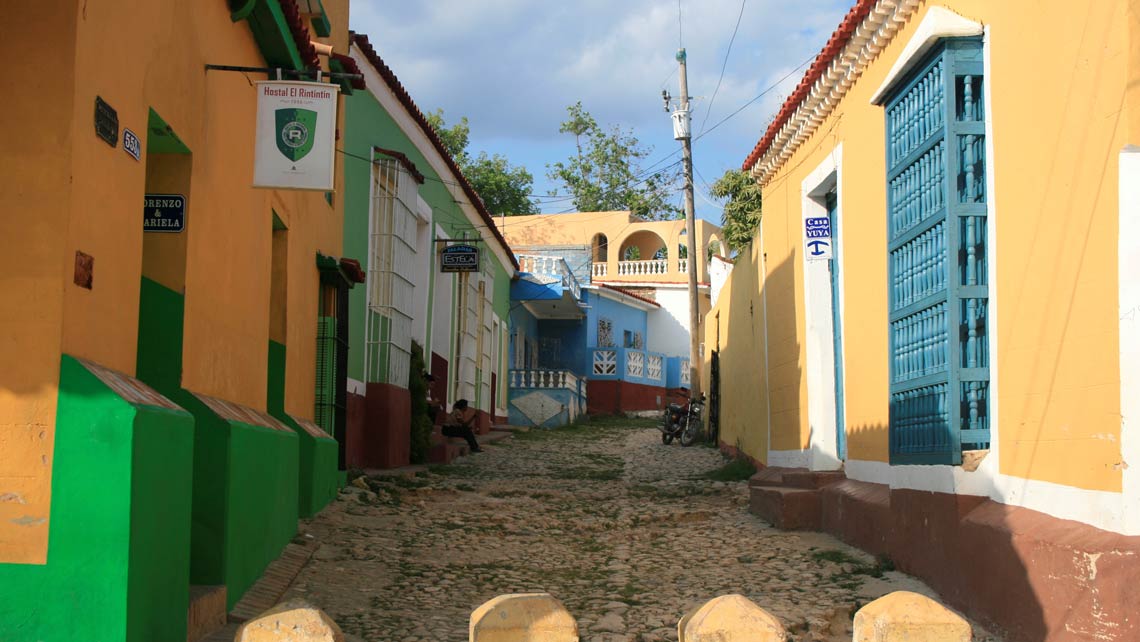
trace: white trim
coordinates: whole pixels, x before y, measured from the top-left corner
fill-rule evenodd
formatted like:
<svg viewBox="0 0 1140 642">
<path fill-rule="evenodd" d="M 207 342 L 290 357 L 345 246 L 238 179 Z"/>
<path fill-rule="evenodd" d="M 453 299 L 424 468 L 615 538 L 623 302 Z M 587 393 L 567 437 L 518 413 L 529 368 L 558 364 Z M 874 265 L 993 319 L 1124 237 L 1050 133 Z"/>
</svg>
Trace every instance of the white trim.
<svg viewBox="0 0 1140 642">
<path fill-rule="evenodd" d="M 366 384 L 363 382 L 352 378 L 348 378 L 346 388 L 348 393 L 366 397 Z"/>
<path fill-rule="evenodd" d="M 916 465 L 892 466 L 883 462 L 859 460 L 848 460 L 845 465 L 847 479 L 885 485 L 894 490 L 913 490 L 937 493 L 987 497 L 995 502 L 1036 511 L 1056 518 L 1081 522 L 1103 530 L 1129 535 L 1140 534 L 1133 526 L 1126 523 L 1124 508 L 1125 501 L 1120 493 L 1087 490 L 1053 483 L 1004 475 L 990 477 L 982 466 L 975 472 L 964 471 L 961 467 Z M 992 451 L 985 460 L 996 459 Z"/>
<path fill-rule="evenodd" d="M 427 223 L 432 223 L 433 213 L 431 206 L 421 197 L 417 190 L 416 207 L 412 211 L 420 221 Z"/>
<path fill-rule="evenodd" d="M 795 468 L 809 468 L 811 459 L 809 451 L 803 450 L 793 450 L 777 451 L 769 450 L 767 466 Z"/>
<path fill-rule="evenodd" d="M 941 6 L 932 6 L 926 14 L 882 83 L 870 99 L 871 104 L 877 105 L 881 104 L 894 85 L 912 69 L 921 62 L 922 57 L 936 45 L 942 38 L 977 36 L 984 34 L 983 25 L 963 17 Z"/>
<path fill-rule="evenodd" d="M 809 261 L 805 252 L 802 256 L 805 318 L 805 367 L 807 383 L 807 413 L 810 435 L 810 469 L 815 470 L 838 470 L 841 466 L 838 450 L 837 420 L 834 337 L 835 332 L 830 268 L 829 261 Z M 838 198 L 841 194 L 840 185 L 843 143 L 839 143 L 827 156 L 801 183 L 801 218 L 827 217 L 826 204 L 821 200 L 834 188 Z M 841 253 L 834 242 L 831 249 L 842 279 Z M 796 235 L 802 238 L 804 226 L 801 220 Z M 842 217 L 837 203 L 836 222 Z"/>
<path fill-rule="evenodd" d="M 814 83 L 806 96 L 797 106 L 792 115 L 778 131 L 773 141 L 749 172 L 764 186 L 774 174 L 819 127 L 832 113 L 866 68 L 891 41 L 895 35 L 917 9 L 922 0 L 879 0 L 852 35 L 841 51 L 829 61 L 827 69 Z"/>
<path fill-rule="evenodd" d="M 662 309 L 661 305 L 657 303 L 649 303 L 625 293 L 619 292 L 606 287 L 592 286 L 583 286 L 583 289 L 589 289 L 594 291 L 608 299 L 621 303 L 649 312 L 656 311 Z M 567 317 L 570 318 L 580 318 L 578 317 Z"/>
<path fill-rule="evenodd" d="M 357 63 L 364 76 L 368 93 L 372 95 L 400 129 L 423 155 L 438 176 L 458 179 L 415 119 L 411 116 L 384 79 L 380 75 L 370 61 L 360 50 L 356 43 L 350 45 L 350 54 Z M 473 205 L 469 204 L 468 197 L 461 187 L 454 181 L 445 181 L 443 183 L 454 202 L 458 204 L 471 225 L 479 232 L 482 239 L 500 261 L 509 278 L 513 278 L 516 272 L 509 252 L 494 235 Z M 385 91 L 377 91 L 381 86 Z"/>
<path fill-rule="evenodd" d="M 1125 531 L 1140 535 L 1140 279 L 1136 279 L 1140 271 L 1140 147 L 1128 145 L 1119 154 L 1119 235 L 1118 260 L 1120 369 L 1122 488 L 1124 500 Z"/>
</svg>

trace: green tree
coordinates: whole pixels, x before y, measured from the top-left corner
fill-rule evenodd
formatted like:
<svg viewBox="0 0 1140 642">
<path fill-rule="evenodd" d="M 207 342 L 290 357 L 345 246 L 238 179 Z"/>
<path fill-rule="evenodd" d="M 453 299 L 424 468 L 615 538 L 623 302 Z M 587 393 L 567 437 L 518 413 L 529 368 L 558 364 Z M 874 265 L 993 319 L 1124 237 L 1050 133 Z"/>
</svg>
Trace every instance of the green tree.
<svg viewBox="0 0 1140 642">
<path fill-rule="evenodd" d="M 762 196 L 760 187 L 752 177 L 740 170 L 727 170 L 724 175 L 710 186 L 710 194 L 715 198 L 728 200 L 724 207 L 722 218 L 722 228 L 727 246 L 736 250 L 740 250 L 751 242 L 755 235 L 761 219 L 762 209 Z"/>
<path fill-rule="evenodd" d="M 468 181 L 479 195 L 489 213 L 493 215 L 514 215 L 539 213 L 537 203 L 529 197 L 533 183 L 533 177 L 524 166 L 512 166 L 506 157 L 498 154 L 491 156 L 481 151 L 477 157 L 472 157 L 468 150 L 470 130 L 468 118 L 464 117 L 449 127 L 445 124 L 442 108 L 425 116 Z"/>
<path fill-rule="evenodd" d="M 672 200 L 677 173 L 663 169 L 648 174 L 641 169 L 640 163 L 653 149 L 643 147 L 636 137 L 616 125 L 605 131 L 580 102 L 567 108 L 569 118 L 560 126 L 559 133 L 569 133 L 575 137 L 576 154 L 566 161 L 547 165 L 547 175 L 552 180 L 560 181 L 573 197 L 574 206 L 580 211 L 603 211 L 630 210 L 634 215 L 653 220 L 678 219 L 681 210 Z"/>
</svg>

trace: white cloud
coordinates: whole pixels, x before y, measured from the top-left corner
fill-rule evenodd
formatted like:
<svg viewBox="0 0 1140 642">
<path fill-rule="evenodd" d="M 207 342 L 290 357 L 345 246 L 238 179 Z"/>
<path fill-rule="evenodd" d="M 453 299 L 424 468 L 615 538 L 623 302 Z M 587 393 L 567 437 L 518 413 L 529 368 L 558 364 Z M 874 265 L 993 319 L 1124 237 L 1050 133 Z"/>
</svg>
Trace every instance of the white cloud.
<svg viewBox="0 0 1140 642">
<path fill-rule="evenodd" d="M 580 100 L 600 123 L 632 128 L 643 143 L 656 147 L 656 157 L 675 150 L 668 116 L 662 111 L 661 89 L 678 94 L 675 54 L 678 46 L 677 3 L 673 0 L 583 0 L 563 4 L 526 0 L 436 0 L 432 2 L 391 3 L 380 0 L 353 0 L 352 28 L 370 36 L 370 40 L 425 111 L 443 108 L 449 121 L 467 115 L 472 126 L 472 148 L 504 153 L 515 163 L 525 163 L 541 184 L 545 163 L 563 159 L 571 142 L 557 132 L 568 105 Z M 706 125 L 711 127 L 819 51 L 853 0 L 750 0 L 745 10 L 724 77 Z M 683 0 L 683 38 L 688 54 L 690 95 L 704 97 L 694 102 L 694 125 L 698 130 L 705 117 L 740 7 L 740 0 Z M 766 124 L 802 75 L 802 69 L 783 82 L 780 87 L 693 145 L 698 170 L 709 180 L 740 164 L 762 134 Z"/>
</svg>

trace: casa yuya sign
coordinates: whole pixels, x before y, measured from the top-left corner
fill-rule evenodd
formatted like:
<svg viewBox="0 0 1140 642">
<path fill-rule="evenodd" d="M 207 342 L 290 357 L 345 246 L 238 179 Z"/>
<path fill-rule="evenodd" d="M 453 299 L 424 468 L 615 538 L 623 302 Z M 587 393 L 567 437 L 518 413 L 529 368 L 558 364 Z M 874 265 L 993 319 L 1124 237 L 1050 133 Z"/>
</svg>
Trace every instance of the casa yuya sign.
<svg viewBox="0 0 1140 642">
<path fill-rule="evenodd" d="M 176 233 L 181 232 L 185 229 L 186 199 L 184 195 L 178 194 L 146 194 L 144 205 L 144 232 L 155 232 Z"/>
<path fill-rule="evenodd" d="M 334 174 L 334 160 L 338 86 L 325 83 L 290 81 L 262 81 L 257 83 L 257 110 L 254 187 L 328 191 L 333 190 Z"/>
<path fill-rule="evenodd" d="M 477 272 L 479 268 L 479 251 L 477 247 L 469 245 L 452 245 L 441 249 L 440 254 L 440 272 Z"/>
</svg>

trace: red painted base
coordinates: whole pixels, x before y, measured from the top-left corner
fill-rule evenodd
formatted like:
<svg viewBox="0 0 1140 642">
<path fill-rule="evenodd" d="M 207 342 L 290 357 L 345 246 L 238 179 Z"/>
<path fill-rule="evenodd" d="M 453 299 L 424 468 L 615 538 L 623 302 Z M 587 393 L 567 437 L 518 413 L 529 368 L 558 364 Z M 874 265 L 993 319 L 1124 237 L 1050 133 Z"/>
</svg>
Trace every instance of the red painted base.
<svg viewBox="0 0 1140 642">
<path fill-rule="evenodd" d="M 589 380 L 587 384 L 587 413 L 592 414 L 617 414 L 628 412 L 662 409 L 667 401 L 665 388 L 621 381 L 601 380 Z"/>
<path fill-rule="evenodd" d="M 411 402 L 408 390 L 387 384 L 368 383 L 365 397 L 349 394 L 347 426 L 346 463 L 351 468 L 392 468 L 410 465 L 410 426 Z"/>
</svg>

